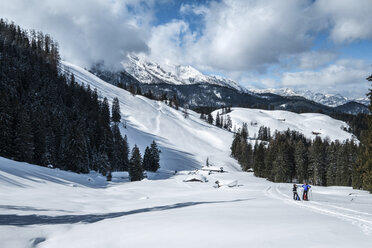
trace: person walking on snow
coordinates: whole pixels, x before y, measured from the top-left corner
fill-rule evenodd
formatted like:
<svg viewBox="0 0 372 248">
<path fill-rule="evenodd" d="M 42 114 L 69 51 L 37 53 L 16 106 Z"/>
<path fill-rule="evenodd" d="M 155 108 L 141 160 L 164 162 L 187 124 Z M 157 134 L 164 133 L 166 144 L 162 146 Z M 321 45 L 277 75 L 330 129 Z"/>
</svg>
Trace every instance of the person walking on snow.
<svg viewBox="0 0 372 248">
<path fill-rule="evenodd" d="M 293 184 L 293 199 L 296 200 L 300 200 L 300 199 L 297 192 L 297 185 L 295 184 Z"/>
<path fill-rule="evenodd" d="M 309 185 L 305 182 L 304 186 L 303 184 L 302 186 L 304 190 L 303 193 L 303 200 L 304 200 L 308 201 L 308 192 L 311 187 L 310 185 Z"/>
</svg>

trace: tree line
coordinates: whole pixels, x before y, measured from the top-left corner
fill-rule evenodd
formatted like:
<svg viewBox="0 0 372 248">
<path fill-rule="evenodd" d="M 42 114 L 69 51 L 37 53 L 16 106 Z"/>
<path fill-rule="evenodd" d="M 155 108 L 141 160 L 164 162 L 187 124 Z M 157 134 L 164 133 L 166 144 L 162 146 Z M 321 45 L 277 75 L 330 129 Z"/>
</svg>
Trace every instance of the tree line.
<svg viewBox="0 0 372 248">
<path fill-rule="evenodd" d="M 337 140 L 336 141 L 322 140 L 319 136 L 312 140 L 307 139 L 300 132 L 288 130 L 284 132 L 275 131 L 274 135 L 267 141 L 257 142 L 253 145 L 246 140 L 248 138 L 246 129 L 244 127 L 235 134 L 231 148 L 232 156 L 238 160 L 244 171 L 253 168 L 255 176 L 262 177 L 274 182 L 307 182 L 315 185 L 326 186 L 337 185 L 348 186 L 352 185 L 353 166 L 357 157 L 357 144 L 351 140 L 341 143 Z"/>
<path fill-rule="evenodd" d="M 342 143 L 337 140 L 336 141 L 324 140 L 317 136 L 314 140 L 309 140 L 302 134 L 296 131 L 289 130 L 282 132 L 277 131 L 271 136 L 269 128 L 261 127 L 258 134 L 259 143 L 257 139 L 253 145 L 248 138 L 248 126 L 245 122 L 242 127 L 235 133 L 231 147 L 231 154 L 233 158 L 237 159 L 243 170 L 247 171 L 252 168 L 255 176 L 262 177 L 274 182 L 307 182 L 315 185 L 326 186 L 340 185 L 341 186 L 351 186 L 354 188 L 367 190 L 372 193 L 372 115 L 366 117 L 368 128 L 360 131 L 360 143 L 358 144 L 352 140 L 347 140 Z M 369 93 L 370 103 L 369 109 L 372 111 L 372 88 Z M 369 80 L 372 81 L 372 75 Z"/>
<path fill-rule="evenodd" d="M 118 98 L 114 99 L 112 106 L 112 116 L 110 116 L 110 110 L 107 98 L 100 100 L 97 91 L 77 83 L 73 74 L 68 77 L 59 72 L 60 58 L 58 48 L 58 43 L 49 36 L 39 32 L 22 30 L 19 26 L 0 19 L 0 155 L 11 159 L 46 166 L 52 163 L 54 167 L 79 173 L 86 173 L 90 170 L 95 170 L 107 176 L 112 171 L 129 171 L 134 166 L 129 158 L 129 148 L 126 136 L 122 137 L 119 126 L 120 120 L 120 111 Z M 143 165 L 153 170 L 158 168 L 159 157 L 151 153 L 151 166 Z"/>
</svg>

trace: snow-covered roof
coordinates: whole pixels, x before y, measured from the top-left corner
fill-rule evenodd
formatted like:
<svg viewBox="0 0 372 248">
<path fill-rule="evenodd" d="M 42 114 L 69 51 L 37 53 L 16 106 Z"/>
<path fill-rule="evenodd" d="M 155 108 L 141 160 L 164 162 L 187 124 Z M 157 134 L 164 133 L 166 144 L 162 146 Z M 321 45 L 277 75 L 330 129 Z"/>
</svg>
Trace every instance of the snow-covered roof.
<svg viewBox="0 0 372 248">
<path fill-rule="evenodd" d="M 189 175 L 185 180 L 184 178 L 184 182 L 191 182 L 195 181 L 200 182 L 206 182 L 206 177 L 202 175 L 198 174 L 192 174 L 194 175 Z"/>
</svg>

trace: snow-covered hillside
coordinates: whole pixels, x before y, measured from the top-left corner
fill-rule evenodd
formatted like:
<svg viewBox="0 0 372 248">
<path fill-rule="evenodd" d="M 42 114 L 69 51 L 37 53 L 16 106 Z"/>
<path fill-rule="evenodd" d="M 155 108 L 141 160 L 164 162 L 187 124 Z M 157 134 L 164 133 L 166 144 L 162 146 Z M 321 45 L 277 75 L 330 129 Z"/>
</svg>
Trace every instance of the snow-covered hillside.
<svg viewBox="0 0 372 248">
<path fill-rule="evenodd" d="M 236 89 L 240 91 L 245 91 L 245 89 L 241 86 L 232 80 L 224 78 L 219 76 L 211 75 L 206 75 L 202 73 L 194 68 L 190 66 L 176 65 L 171 64 L 163 66 L 157 63 L 148 61 L 144 59 L 134 55 L 129 55 L 127 61 L 123 65 L 125 70 L 139 81 L 148 84 L 163 83 L 179 85 L 202 84 L 210 84 L 224 86 Z"/>
<path fill-rule="evenodd" d="M 372 241 L 372 196 L 364 191 L 353 190 L 349 187 L 312 187 L 310 202 L 296 202 L 291 199 L 291 184 L 277 184 L 241 171 L 238 164 L 230 157 L 231 133 L 206 123 L 200 119 L 198 114 L 190 111 L 189 118 L 184 118 L 182 112 L 169 107 L 163 103 L 150 100 L 141 96 L 136 96 L 103 81 L 77 66 L 64 62 L 64 71 L 74 72 L 76 80 L 98 90 L 101 97 L 107 97 L 111 103 L 113 97 L 118 97 L 121 105 L 122 123 L 126 123 L 127 128 L 121 127 L 122 133 L 128 135 L 131 147 L 136 143 L 142 150 L 155 139 L 161 147 L 161 170 L 156 173 L 148 174 L 150 179 L 167 179 L 163 180 L 148 180 L 128 183 L 126 173 L 113 173 L 113 182 L 106 182 L 103 177 L 95 173 L 79 174 L 14 161 L 0 157 L 0 247 L 14 248 L 21 247 L 54 248 L 66 247 L 77 248 L 108 247 L 112 248 L 133 247 L 248 247 L 297 247 L 301 245 L 307 247 L 369 247 Z M 301 115 L 291 116 L 288 112 L 276 111 L 262 115 L 267 111 L 250 113 L 265 126 L 276 118 L 292 118 L 300 129 L 300 122 L 305 122 Z M 198 171 L 206 178 L 206 182 L 184 182 L 191 171 L 202 166 L 208 156 L 210 163 L 218 167 L 224 166 L 225 173 Z M 321 116 L 315 115 L 309 119 L 316 119 L 325 126 L 337 124 Z M 234 108 L 230 114 L 237 124 L 240 117 L 247 113 Z M 235 187 L 215 187 L 217 180 L 223 183 L 234 182 Z"/>
<path fill-rule="evenodd" d="M 159 144 L 162 151 L 161 156 L 161 168 L 168 170 L 182 170 L 199 168 L 204 164 L 207 158 L 211 161 L 237 170 L 241 167 L 229 156 L 229 146 L 232 139 L 232 134 L 223 130 L 208 124 L 199 118 L 199 114 L 189 110 L 189 118 L 184 118 L 182 111 L 178 111 L 162 102 L 151 100 L 142 96 L 134 96 L 124 90 L 107 83 L 90 73 L 79 67 L 63 61 L 64 70 L 74 74 L 77 81 L 86 85 L 89 84 L 92 89 L 97 89 L 100 96 L 107 97 L 111 104 L 114 97 L 118 97 L 120 104 L 122 115 L 122 122 L 126 122 L 127 129 L 121 127 L 122 133 L 127 135 L 130 146 L 138 145 L 143 153 L 145 148 L 154 140 Z"/>
<path fill-rule="evenodd" d="M 279 95 L 284 96 L 301 96 L 309 100 L 328 106 L 332 107 L 336 107 L 347 103 L 353 101 L 363 104 L 367 106 L 369 103 L 369 99 L 367 98 L 356 98 L 358 99 L 348 98 L 343 96 L 339 94 L 329 94 L 315 93 L 309 90 L 296 90 L 288 88 L 279 88 L 277 89 L 264 89 L 258 90 L 260 89 L 250 90 L 254 93 L 270 93 Z"/>
<path fill-rule="evenodd" d="M 233 125 L 236 129 L 241 128 L 243 123 L 247 123 L 250 137 L 254 139 L 258 133 L 260 126 L 270 127 L 272 135 L 275 130 L 282 131 L 289 129 L 303 133 L 308 139 L 314 139 L 317 135 L 324 139 L 328 137 L 332 141 L 338 140 L 342 141 L 354 139 L 356 138 L 350 133 L 345 131 L 350 127 L 345 122 L 334 119 L 324 114 L 310 113 L 299 114 L 291 112 L 278 110 L 265 110 L 241 108 L 231 108 L 232 112 L 223 115 L 226 119 L 226 115 L 230 115 Z M 222 113 L 222 110 L 215 110 L 212 114 L 215 119 L 217 112 Z"/>
</svg>

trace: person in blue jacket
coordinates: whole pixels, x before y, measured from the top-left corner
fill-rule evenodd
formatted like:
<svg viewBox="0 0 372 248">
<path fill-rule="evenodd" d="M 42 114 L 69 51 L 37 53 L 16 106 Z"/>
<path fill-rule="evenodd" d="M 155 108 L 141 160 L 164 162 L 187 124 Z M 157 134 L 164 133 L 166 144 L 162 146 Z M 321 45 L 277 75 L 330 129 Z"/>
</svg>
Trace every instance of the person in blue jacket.
<svg viewBox="0 0 372 248">
<path fill-rule="evenodd" d="M 304 190 L 303 193 L 303 200 L 308 201 L 308 192 L 311 187 L 312 186 L 308 185 L 305 181 L 305 185 L 304 183 L 302 186 Z"/>
</svg>

